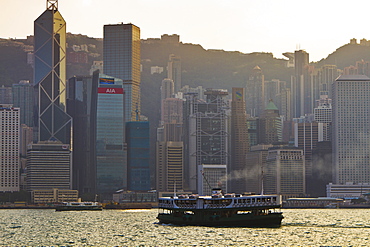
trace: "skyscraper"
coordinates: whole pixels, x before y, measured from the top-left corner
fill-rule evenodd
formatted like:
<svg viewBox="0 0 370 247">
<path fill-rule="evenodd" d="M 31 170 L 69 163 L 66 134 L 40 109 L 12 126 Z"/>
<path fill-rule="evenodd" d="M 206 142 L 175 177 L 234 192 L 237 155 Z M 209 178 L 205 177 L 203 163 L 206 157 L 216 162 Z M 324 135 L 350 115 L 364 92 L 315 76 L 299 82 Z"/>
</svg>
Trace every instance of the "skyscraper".
<svg viewBox="0 0 370 247">
<path fill-rule="evenodd" d="M 289 147 L 277 147 L 275 148 L 271 148 L 269 149 L 266 163 L 266 167 L 264 167 L 264 193 L 269 194 L 278 194 L 283 196 L 283 198 L 297 197 L 301 197 L 305 195 L 305 163 L 304 158 L 303 151 L 297 148 Z"/>
<path fill-rule="evenodd" d="M 128 190 L 133 191 L 147 191 L 151 188 L 149 160 L 150 160 L 149 135 L 149 122 L 145 121 L 135 121 L 131 122 L 126 122 L 126 132 L 127 154 L 128 189 Z"/>
<path fill-rule="evenodd" d="M 291 89 L 289 88 L 285 88 L 287 89 L 282 90 L 280 96 L 280 106 L 281 112 L 279 113 L 284 116 L 286 121 L 291 121 L 292 117 L 292 100 Z"/>
<path fill-rule="evenodd" d="M 318 142 L 324 141 L 324 136 L 327 137 L 326 130 L 327 130 L 326 123 L 308 122 L 304 122 L 300 123 L 294 123 L 294 127 L 295 147 L 302 148 L 305 159 L 305 166 L 306 186 L 306 190 L 308 194 L 314 193 L 314 188 L 312 172 L 312 165 L 313 167 L 312 158 L 312 154 L 313 150 L 317 147 Z"/>
<path fill-rule="evenodd" d="M 259 141 L 258 134 L 258 126 L 259 118 L 257 117 L 247 117 L 248 136 L 248 138 L 249 146 L 251 147 L 258 144 L 258 139 Z"/>
<path fill-rule="evenodd" d="M 27 154 L 27 190 L 30 191 L 45 189 L 49 190 L 57 188 L 58 189 L 71 189 L 72 182 L 71 153 L 69 145 L 60 143 L 61 142 L 44 141 L 46 142 L 39 142 L 36 144 L 30 144 Z"/>
<path fill-rule="evenodd" d="M 281 100 L 281 93 L 287 88 L 287 84 L 285 81 L 281 81 L 278 79 L 273 79 L 269 81 L 264 81 L 264 106 L 268 104 L 269 102 L 269 100 L 273 100 L 279 108 L 280 110 Z"/>
<path fill-rule="evenodd" d="M 66 23 L 58 10 L 58 0 L 47 0 L 47 10 L 34 21 L 34 55 L 35 59 L 34 74 L 34 82 L 38 89 L 38 141 L 60 141 L 66 144 L 70 142 L 71 117 L 66 112 Z"/>
<path fill-rule="evenodd" d="M 96 194 L 96 147 L 97 107 L 97 100 L 98 98 L 97 89 L 99 81 L 99 74 L 96 70 L 92 76 L 74 76 L 68 80 L 68 85 L 67 112 L 73 119 L 73 142 L 74 146 L 73 151 L 73 177 L 72 181 L 73 189 L 77 189 L 82 197 L 86 193 L 94 195 Z"/>
<path fill-rule="evenodd" d="M 318 98 L 322 95 L 326 95 L 331 98 L 331 85 L 334 81 L 339 75 L 340 74 L 338 69 L 336 65 L 323 65 L 318 71 L 318 76 L 319 76 L 318 80 L 319 85 L 318 86 L 318 92 L 316 93 L 315 100 L 320 99 Z"/>
<path fill-rule="evenodd" d="M 319 123 L 325 123 L 324 128 L 326 128 L 327 129 L 323 133 L 327 135 L 323 137 L 323 141 L 330 141 L 331 139 L 332 133 L 331 135 L 332 127 L 332 106 L 331 101 L 333 101 L 326 96 L 328 95 L 321 95 L 319 100 L 315 101 L 319 104 L 315 109 L 314 107 L 314 120 Z"/>
<path fill-rule="evenodd" d="M 162 101 L 161 117 L 161 120 L 163 124 L 171 123 L 175 123 L 182 124 L 183 118 L 182 120 L 183 114 L 182 115 L 183 105 L 183 101 L 182 99 L 174 98 L 168 98 Z"/>
<path fill-rule="evenodd" d="M 279 111 L 278 109 L 272 100 L 271 99 L 268 105 L 267 105 L 265 110 L 263 114 L 258 120 L 258 144 L 273 144 L 273 143 L 282 141 L 282 120 L 279 115 Z"/>
<path fill-rule="evenodd" d="M 247 191 L 250 192 L 261 193 L 263 188 L 262 184 L 263 180 L 263 172 L 264 168 L 266 165 L 266 156 L 267 158 L 269 148 L 273 147 L 273 145 L 271 144 L 264 145 L 262 144 L 263 145 L 258 145 L 252 146 L 250 151 L 246 155 L 247 163 L 248 167 L 246 175 L 246 181 Z"/>
<path fill-rule="evenodd" d="M 1 88 L 0 86 L 0 104 L 12 104 L 12 88 L 10 87 L 5 87 L 3 84 Z"/>
<path fill-rule="evenodd" d="M 183 125 L 183 100 L 178 98 L 174 98 L 174 82 L 170 79 L 165 79 L 162 81 L 161 92 L 161 120 L 162 126 L 158 129 L 158 133 L 162 133 L 157 135 L 156 152 L 156 189 L 159 191 L 166 191 L 183 190 L 184 180 L 184 171 L 183 173 L 184 165 L 184 148 L 182 135 Z"/>
<path fill-rule="evenodd" d="M 162 80 L 161 89 L 160 87 L 161 95 L 161 101 L 168 98 L 172 98 L 174 94 L 174 84 L 173 80 L 166 78 Z"/>
<path fill-rule="evenodd" d="M 230 168 L 229 172 L 231 173 L 230 191 L 237 193 L 242 193 L 246 191 L 246 176 L 242 176 L 248 172 L 247 168 L 248 168 L 246 161 L 246 155 L 249 151 L 249 141 L 248 134 L 247 117 L 244 98 L 244 88 L 232 88 L 231 117 L 231 157 Z"/>
<path fill-rule="evenodd" d="M 121 79 L 112 77 L 100 73 L 97 91 L 96 135 L 96 185 L 97 193 L 101 194 L 104 199 L 111 199 L 113 193 L 120 189 L 127 188 L 127 149 L 125 141 L 125 113 L 125 101 L 126 93 L 124 89 L 124 83 Z"/>
<path fill-rule="evenodd" d="M 329 141 L 324 141 L 322 142 L 318 142 L 316 147 L 312 153 L 312 178 L 310 182 L 309 187 L 311 187 L 310 196 L 315 197 L 326 196 L 326 185 L 332 182 L 332 173 L 333 169 L 332 156 L 332 143 Z"/>
<path fill-rule="evenodd" d="M 20 152 L 19 148 L 20 136 L 19 137 L 20 129 L 20 108 L 13 108 L 12 105 L 0 105 L 0 130 L 1 134 L 0 141 L 1 139 L 0 152 L 0 167 L 1 171 L 0 176 L 0 191 L 5 192 L 5 191 L 12 192 L 19 191 L 20 187 L 20 161 L 19 156 Z"/>
<path fill-rule="evenodd" d="M 316 101 L 318 105 L 314 110 L 314 119 L 316 122 L 325 123 L 331 123 L 332 121 L 332 99 L 328 98 L 327 95 L 321 95 L 320 99 Z"/>
<path fill-rule="evenodd" d="M 368 61 L 364 61 L 363 59 L 360 61 L 356 61 L 356 66 L 358 69 L 358 73 L 361 75 L 365 75 L 369 77 L 370 75 L 370 62 Z"/>
<path fill-rule="evenodd" d="M 107 75 L 122 79 L 124 87 L 126 104 L 125 105 L 125 110 L 127 117 L 125 115 L 125 122 L 130 121 L 136 121 L 137 115 L 140 111 L 140 34 L 140 28 L 132 24 L 117 24 L 115 25 L 104 25 L 104 38 L 103 45 L 104 61 L 103 59 L 104 67 L 104 73 Z"/>
<path fill-rule="evenodd" d="M 166 191 L 183 190 L 183 185 L 184 179 L 183 166 L 184 162 L 183 161 L 183 142 L 177 141 L 162 141 L 157 143 L 156 151 L 157 149 L 156 170 L 157 174 L 156 175 L 157 179 L 156 184 L 156 189 L 159 191 Z"/>
<path fill-rule="evenodd" d="M 255 116 L 259 116 L 263 113 L 264 105 L 264 94 L 265 96 L 264 89 L 264 76 L 260 67 L 256 65 L 253 69 L 252 73 L 249 78 L 246 85 L 246 105 L 247 114 L 248 114 L 253 117 Z"/>
<path fill-rule="evenodd" d="M 370 78 L 364 75 L 342 75 L 333 82 L 332 87 L 332 111 L 333 116 L 332 129 L 333 159 L 334 169 L 334 177 L 333 182 L 337 184 L 343 184 L 347 182 L 362 183 L 370 183 L 370 144 L 369 140 L 370 130 L 369 112 L 370 102 Z"/>
<path fill-rule="evenodd" d="M 303 97 L 304 95 L 303 101 L 301 98 L 300 100 L 301 108 L 303 105 L 303 113 L 301 110 L 301 116 L 307 114 L 311 114 L 315 105 L 315 94 L 316 90 L 317 92 L 319 91 L 319 87 L 316 74 L 315 67 L 310 65 L 306 65 L 304 68 L 304 72 L 303 77 L 304 81 L 303 82 Z"/>
<path fill-rule="evenodd" d="M 182 86 L 181 78 L 182 78 L 181 72 L 182 74 L 181 67 L 181 58 L 172 54 L 169 56 L 168 67 L 168 78 L 174 81 L 174 90 L 176 94 L 181 88 Z"/>
<path fill-rule="evenodd" d="M 19 107 L 21 110 L 20 115 L 21 113 L 20 118 L 21 124 L 25 124 L 30 127 L 34 126 L 33 112 L 34 100 L 34 89 L 32 85 L 30 85 L 29 81 L 23 80 L 18 83 L 19 84 L 14 84 L 12 85 L 13 105 L 15 107 Z"/>
<path fill-rule="evenodd" d="M 309 63 L 309 55 L 306 51 L 302 50 L 298 50 L 294 52 L 295 69 L 295 73 L 294 80 L 292 84 L 293 102 L 294 112 L 293 117 L 299 117 L 303 115 L 304 115 L 305 85 L 305 68 Z"/>
<path fill-rule="evenodd" d="M 227 192 L 226 174 L 227 176 L 227 168 L 229 164 L 228 139 L 228 115 L 226 114 L 227 104 L 225 98 L 228 94 L 227 90 L 219 89 L 208 89 L 204 92 L 207 98 L 206 102 L 194 100 L 185 109 L 189 115 L 185 115 L 188 121 L 185 125 L 186 130 L 183 132 L 188 136 L 184 146 L 188 146 L 187 152 L 188 160 L 187 177 L 187 182 L 191 191 L 196 191 L 201 194 L 211 194 L 211 187 L 220 187 Z"/>
</svg>

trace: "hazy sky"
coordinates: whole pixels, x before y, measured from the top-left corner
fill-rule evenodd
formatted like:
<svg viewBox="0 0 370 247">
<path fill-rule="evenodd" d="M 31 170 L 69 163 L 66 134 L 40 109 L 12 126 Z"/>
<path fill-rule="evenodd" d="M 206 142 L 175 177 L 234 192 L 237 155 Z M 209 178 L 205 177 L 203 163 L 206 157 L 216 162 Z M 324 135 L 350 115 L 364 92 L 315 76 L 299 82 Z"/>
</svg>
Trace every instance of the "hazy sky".
<svg viewBox="0 0 370 247">
<path fill-rule="evenodd" d="M 76 34 L 80 33 L 92 37 L 103 37 L 103 24 L 132 23 L 140 27 L 141 31 L 141 38 L 158 38 L 163 34 L 178 34 L 183 43 L 201 44 L 205 49 L 222 49 L 228 51 L 240 51 L 245 53 L 256 52 L 272 52 L 275 57 L 282 57 L 283 52 L 292 52 L 297 49 L 305 49 L 310 55 L 310 61 L 316 61 L 327 56 L 341 46 L 349 42 L 350 38 L 370 39 L 369 16 L 370 1 L 318 0 L 202 0 L 59 0 L 59 10 L 67 23 L 67 31 Z M 33 22 L 46 8 L 46 0 L 0 0 L 1 13 L 0 18 L 0 38 L 23 38 L 33 33 Z"/>
</svg>

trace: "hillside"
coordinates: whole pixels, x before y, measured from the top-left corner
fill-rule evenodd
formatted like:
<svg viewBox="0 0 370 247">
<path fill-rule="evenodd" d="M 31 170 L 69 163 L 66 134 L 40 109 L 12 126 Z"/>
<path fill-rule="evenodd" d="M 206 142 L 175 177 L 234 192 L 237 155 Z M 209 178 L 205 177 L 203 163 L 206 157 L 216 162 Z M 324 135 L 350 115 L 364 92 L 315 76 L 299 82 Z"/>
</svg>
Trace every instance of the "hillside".
<svg viewBox="0 0 370 247">
<path fill-rule="evenodd" d="M 181 58 L 182 74 L 182 85 L 188 85 L 192 87 L 201 86 L 205 88 L 221 88 L 231 90 L 232 87 L 244 87 L 251 71 L 256 65 L 260 66 L 265 74 L 266 80 L 274 79 L 289 80 L 292 70 L 285 68 L 285 61 L 273 58 L 272 53 L 259 53 L 245 54 L 238 52 L 230 52 L 219 50 L 205 50 L 200 45 L 188 44 L 160 44 L 162 43 L 147 44 L 143 43 L 141 47 L 142 71 L 141 81 L 142 101 L 142 114 L 148 116 L 152 124 L 156 125 L 159 122 L 160 90 L 161 81 L 167 77 L 166 67 L 170 54 L 174 54 Z M 164 71 L 160 74 L 150 74 L 150 68 L 155 66 L 163 67 Z"/>
<path fill-rule="evenodd" d="M 156 126 L 159 120 L 159 92 L 161 81 L 168 76 L 166 69 L 169 56 L 171 54 L 181 57 L 182 69 L 182 85 L 197 86 L 202 86 L 206 88 L 222 88 L 230 90 L 234 87 L 244 87 L 251 71 L 257 65 L 261 68 L 265 76 L 265 80 L 278 79 L 288 82 L 295 69 L 285 67 L 285 60 L 274 58 L 271 53 L 254 53 L 246 54 L 238 52 L 231 52 L 220 50 L 206 50 L 200 45 L 178 43 L 174 44 L 161 42 L 147 42 L 143 41 L 141 47 L 142 74 L 141 78 L 142 98 L 142 114 L 148 116 L 151 122 Z M 10 86 L 20 80 L 28 80 L 32 82 L 33 74 L 32 67 L 27 64 L 27 51 L 32 48 L 30 40 L 16 40 L 0 39 L 0 85 Z M 86 61 L 82 63 L 67 63 L 67 78 L 77 75 L 88 75 L 92 62 L 102 60 L 103 46 L 102 39 L 91 38 L 85 35 L 67 33 L 67 39 L 68 47 L 66 52 L 78 54 L 85 54 Z M 336 64 L 340 70 L 349 65 L 355 65 L 355 62 L 361 60 L 370 61 L 370 46 L 355 44 L 345 44 L 327 57 L 314 64 L 317 68 L 325 64 Z M 160 74 L 151 74 L 150 68 L 154 66 L 162 67 L 164 71 Z"/>
<path fill-rule="evenodd" d="M 272 53 L 257 53 L 245 54 L 238 52 L 230 52 L 219 50 L 205 50 L 200 45 L 184 44 L 180 44 L 176 45 L 152 44 L 142 44 L 142 58 L 144 68 L 149 68 L 155 66 L 166 68 L 169 55 L 172 54 L 181 57 L 182 69 L 183 70 L 182 81 L 183 85 L 219 88 L 225 88 L 230 89 L 231 87 L 244 86 L 251 70 L 257 65 L 261 67 L 267 80 L 274 79 L 288 80 L 290 78 L 285 67 L 285 61 L 273 58 Z M 164 70 L 164 76 L 167 76 Z"/>
<path fill-rule="evenodd" d="M 15 42 L 8 40 L 4 40 L 0 39 L 0 86 L 4 85 L 5 86 L 9 86 L 22 80 L 31 80 L 32 76 L 33 70 L 31 66 L 27 64 L 27 54 L 24 50 L 21 43 Z"/>
<path fill-rule="evenodd" d="M 337 49 L 333 53 L 329 54 L 326 58 L 319 61 L 315 66 L 320 67 L 326 64 L 330 64 L 335 65 L 340 69 L 342 69 L 351 65 L 356 65 L 356 61 L 360 61 L 362 60 L 366 61 L 370 61 L 370 46 L 368 46 L 357 44 L 345 44 Z"/>
</svg>

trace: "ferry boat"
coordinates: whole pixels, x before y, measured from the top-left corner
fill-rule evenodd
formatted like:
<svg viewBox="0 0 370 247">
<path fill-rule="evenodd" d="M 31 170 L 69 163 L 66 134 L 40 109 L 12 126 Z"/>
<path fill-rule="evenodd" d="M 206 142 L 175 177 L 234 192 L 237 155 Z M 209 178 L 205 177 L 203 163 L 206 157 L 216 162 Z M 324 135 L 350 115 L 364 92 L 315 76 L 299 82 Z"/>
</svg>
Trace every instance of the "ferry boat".
<svg viewBox="0 0 370 247">
<path fill-rule="evenodd" d="M 158 206 L 159 210 L 157 218 L 160 223 L 168 224 L 181 225 L 210 226 L 233 226 L 256 227 L 280 227 L 283 216 L 280 210 L 282 203 L 282 199 L 280 195 L 241 195 L 232 193 L 230 194 L 223 194 L 221 189 L 213 189 L 211 196 L 187 195 L 183 195 L 159 198 Z"/>
<path fill-rule="evenodd" d="M 87 210 L 100 211 L 102 210 L 102 206 L 100 203 L 96 202 L 62 202 L 62 204 L 57 206 L 56 209 L 56 211 L 76 211 Z"/>
</svg>

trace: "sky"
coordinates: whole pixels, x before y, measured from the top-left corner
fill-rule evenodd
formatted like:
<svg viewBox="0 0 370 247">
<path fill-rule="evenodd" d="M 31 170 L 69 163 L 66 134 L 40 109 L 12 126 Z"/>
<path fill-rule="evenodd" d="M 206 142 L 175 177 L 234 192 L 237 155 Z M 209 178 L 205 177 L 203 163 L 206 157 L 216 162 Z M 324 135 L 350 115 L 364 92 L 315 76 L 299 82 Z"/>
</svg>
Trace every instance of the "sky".
<svg viewBox="0 0 370 247">
<path fill-rule="evenodd" d="M 271 52 L 276 58 L 283 58 L 282 53 L 302 49 L 310 53 L 310 61 L 318 61 L 327 56 L 341 46 L 348 43 L 351 38 L 362 39 L 370 39 L 370 34 L 368 12 L 370 5 L 370 1 L 318 0 L 303 1 L 299 0 L 58 0 L 59 10 L 67 23 L 67 32 L 86 35 L 90 37 L 103 38 L 103 28 L 104 24 L 132 23 L 141 28 L 141 39 L 158 38 L 163 34 L 179 34 L 181 42 L 186 43 L 200 44 L 204 49 L 221 49 L 227 51 L 239 51 L 244 53 L 259 52 Z M 46 0 L 0 0 L 0 38 L 23 38 L 33 34 L 33 22 L 46 8 Z"/>
</svg>

